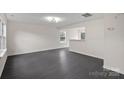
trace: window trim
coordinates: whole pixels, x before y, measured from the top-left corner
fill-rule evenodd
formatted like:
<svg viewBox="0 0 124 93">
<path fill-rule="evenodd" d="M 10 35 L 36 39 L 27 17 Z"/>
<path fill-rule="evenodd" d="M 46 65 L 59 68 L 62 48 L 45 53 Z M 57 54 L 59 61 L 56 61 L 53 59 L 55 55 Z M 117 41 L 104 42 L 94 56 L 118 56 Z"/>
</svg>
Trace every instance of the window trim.
<svg viewBox="0 0 124 93">
<path fill-rule="evenodd" d="M 1 32 L 0 33 L 1 33 L 0 38 L 1 39 L 0 42 L 1 43 L 0 50 L 0 58 L 2 58 L 5 54 L 7 50 L 6 43 L 7 38 L 6 37 L 6 24 L 1 18 L 0 21 L 1 29 L 0 27 Z M 4 27 L 5 25 L 5 29 Z"/>
</svg>

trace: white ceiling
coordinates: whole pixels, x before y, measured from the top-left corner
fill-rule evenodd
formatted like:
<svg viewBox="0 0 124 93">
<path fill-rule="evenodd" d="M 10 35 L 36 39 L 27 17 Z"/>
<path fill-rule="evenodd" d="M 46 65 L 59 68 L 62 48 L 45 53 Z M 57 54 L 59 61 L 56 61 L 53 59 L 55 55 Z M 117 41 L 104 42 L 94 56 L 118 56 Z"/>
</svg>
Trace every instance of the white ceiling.
<svg viewBox="0 0 124 93">
<path fill-rule="evenodd" d="M 89 20 L 96 18 L 103 17 L 103 14 L 101 13 L 92 13 L 93 16 L 86 18 L 85 18 L 82 16 L 80 16 L 84 13 L 8 13 L 6 14 L 9 21 L 15 21 L 29 23 L 39 24 L 50 25 L 57 27 L 61 27 L 77 23 L 84 21 Z M 43 18 L 47 16 L 52 16 L 59 17 L 63 19 L 63 21 L 58 23 L 50 23 Z"/>
</svg>

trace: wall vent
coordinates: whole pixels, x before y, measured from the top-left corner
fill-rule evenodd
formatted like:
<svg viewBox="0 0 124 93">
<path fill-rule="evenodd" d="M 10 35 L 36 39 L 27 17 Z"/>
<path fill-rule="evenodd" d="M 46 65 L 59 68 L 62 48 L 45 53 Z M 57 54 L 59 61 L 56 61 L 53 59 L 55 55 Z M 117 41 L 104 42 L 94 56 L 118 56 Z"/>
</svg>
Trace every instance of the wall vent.
<svg viewBox="0 0 124 93">
<path fill-rule="evenodd" d="M 86 14 L 82 14 L 82 16 L 87 17 L 89 17 L 93 15 L 89 13 L 84 13 Z"/>
</svg>

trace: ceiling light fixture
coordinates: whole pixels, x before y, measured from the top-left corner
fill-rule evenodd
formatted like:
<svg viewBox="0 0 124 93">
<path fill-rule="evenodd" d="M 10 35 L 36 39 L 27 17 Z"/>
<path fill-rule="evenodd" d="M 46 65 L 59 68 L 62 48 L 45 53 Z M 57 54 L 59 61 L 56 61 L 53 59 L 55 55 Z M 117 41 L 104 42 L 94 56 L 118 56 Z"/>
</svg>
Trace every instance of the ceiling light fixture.
<svg viewBox="0 0 124 93">
<path fill-rule="evenodd" d="M 45 17 L 46 20 L 52 23 L 57 23 L 61 21 L 62 21 L 62 19 L 58 17 L 54 17 L 50 16 L 49 17 Z"/>
</svg>

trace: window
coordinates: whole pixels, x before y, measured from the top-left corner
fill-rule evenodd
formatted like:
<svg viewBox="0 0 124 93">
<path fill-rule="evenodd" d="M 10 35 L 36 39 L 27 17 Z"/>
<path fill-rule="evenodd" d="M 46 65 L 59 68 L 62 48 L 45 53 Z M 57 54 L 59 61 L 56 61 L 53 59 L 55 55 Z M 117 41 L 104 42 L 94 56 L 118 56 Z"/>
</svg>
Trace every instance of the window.
<svg viewBox="0 0 124 93">
<path fill-rule="evenodd" d="M 3 20 L 0 20 L 0 50 L 2 50 L 6 49 L 6 24 L 1 21 Z"/>
<path fill-rule="evenodd" d="M 60 42 L 63 43 L 66 41 L 66 32 L 60 32 Z"/>
<path fill-rule="evenodd" d="M 85 38 L 85 32 L 81 32 L 81 40 L 84 40 Z"/>
</svg>

